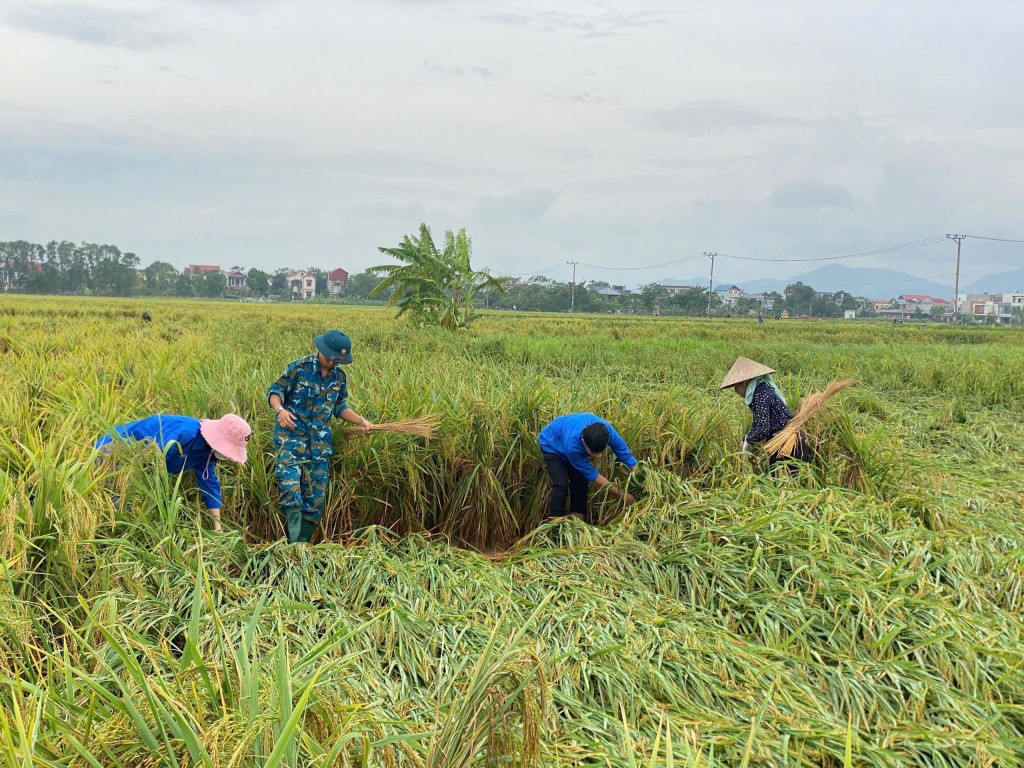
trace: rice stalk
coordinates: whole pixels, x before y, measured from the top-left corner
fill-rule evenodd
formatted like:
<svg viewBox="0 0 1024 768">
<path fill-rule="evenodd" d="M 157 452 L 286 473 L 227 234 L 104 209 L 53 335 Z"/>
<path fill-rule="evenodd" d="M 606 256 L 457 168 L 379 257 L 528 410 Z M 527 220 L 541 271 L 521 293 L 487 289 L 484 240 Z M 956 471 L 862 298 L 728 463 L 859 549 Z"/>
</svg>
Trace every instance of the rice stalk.
<svg viewBox="0 0 1024 768">
<path fill-rule="evenodd" d="M 797 413 L 783 429 L 777 434 L 765 443 L 765 451 L 771 454 L 777 454 L 783 456 L 792 456 L 796 448 L 803 427 L 816 415 L 825 408 L 827 401 L 839 392 L 855 384 L 854 380 L 850 379 L 832 381 L 823 392 L 812 394 L 803 399 Z"/>
</svg>

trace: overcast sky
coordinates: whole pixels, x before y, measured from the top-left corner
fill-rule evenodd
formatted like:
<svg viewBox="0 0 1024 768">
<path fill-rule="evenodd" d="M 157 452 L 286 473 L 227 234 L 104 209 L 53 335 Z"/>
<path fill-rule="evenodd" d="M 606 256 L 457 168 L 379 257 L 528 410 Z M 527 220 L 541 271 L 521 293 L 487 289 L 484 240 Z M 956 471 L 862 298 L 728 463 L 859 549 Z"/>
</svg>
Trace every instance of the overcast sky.
<svg viewBox="0 0 1024 768">
<path fill-rule="evenodd" d="M 510 274 L 541 271 L 568 280 L 567 260 L 608 267 L 646 266 L 709 251 L 766 258 L 809 257 L 859 252 L 951 232 L 1024 239 L 1024 4 L 1017 2 L 778 2 L 568 3 L 404 1 L 135 0 L 131 2 L 0 0 L 0 240 L 73 240 L 115 244 L 149 263 L 343 267 L 353 272 L 384 261 L 376 246 L 393 245 L 425 220 L 439 241 L 445 229 L 465 227 L 474 240 L 474 264 Z M 956 245 L 950 243 L 844 262 L 848 266 L 885 266 L 952 283 Z M 979 275 L 1024 266 L 1024 246 L 968 241 L 963 273 Z M 705 260 L 668 268 L 624 273 L 579 266 L 579 278 L 631 283 L 707 274 Z M 719 260 L 715 269 L 724 281 L 797 274 L 814 266 Z"/>
</svg>

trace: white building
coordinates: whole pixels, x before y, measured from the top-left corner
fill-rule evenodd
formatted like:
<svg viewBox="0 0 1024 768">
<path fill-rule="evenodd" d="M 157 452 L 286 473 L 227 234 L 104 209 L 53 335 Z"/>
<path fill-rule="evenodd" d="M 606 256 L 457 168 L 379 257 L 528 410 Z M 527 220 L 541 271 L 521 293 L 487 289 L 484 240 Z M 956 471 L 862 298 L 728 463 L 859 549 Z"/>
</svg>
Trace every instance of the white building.
<svg viewBox="0 0 1024 768">
<path fill-rule="evenodd" d="M 246 275 L 240 266 L 234 266 L 227 272 L 227 282 L 226 286 L 229 291 L 243 291 L 247 286 Z"/>
<path fill-rule="evenodd" d="M 1024 293 L 1018 290 L 1009 293 L 997 294 L 958 294 L 958 301 L 959 312 L 970 316 L 977 322 L 985 322 L 992 321 L 1001 324 L 1008 324 L 1014 322 L 1019 322 L 1019 314 L 1024 311 Z"/>
<path fill-rule="evenodd" d="M 743 292 L 738 286 L 723 284 L 714 288 L 714 292 L 718 294 L 724 305 L 731 307 L 735 307 L 739 300 L 743 296 Z"/>
<path fill-rule="evenodd" d="M 695 286 L 687 285 L 671 285 L 667 284 L 662 286 L 667 294 L 671 296 L 690 292 L 694 290 Z"/>
<path fill-rule="evenodd" d="M 755 299 L 760 305 L 762 310 L 769 311 L 774 308 L 775 297 L 768 293 L 760 292 L 762 293 L 743 293 L 740 298 Z"/>
<path fill-rule="evenodd" d="M 293 298 L 304 299 L 314 298 L 316 295 L 316 279 L 315 275 L 304 270 L 288 272 L 287 281 L 290 293 Z"/>
</svg>

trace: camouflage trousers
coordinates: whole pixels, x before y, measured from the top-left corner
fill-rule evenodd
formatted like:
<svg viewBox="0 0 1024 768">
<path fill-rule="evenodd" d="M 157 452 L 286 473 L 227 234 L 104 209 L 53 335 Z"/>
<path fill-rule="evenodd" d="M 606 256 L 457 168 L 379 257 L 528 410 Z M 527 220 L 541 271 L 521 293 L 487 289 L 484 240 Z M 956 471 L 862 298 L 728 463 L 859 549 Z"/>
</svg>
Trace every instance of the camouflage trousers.
<svg viewBox="0 0 1024 768">
<path fill-rule="evenodd" d="M 329 477 L 329 461 L 332 451 L 331 443 L 314 435 L 299 435 L 276 428 L 274 437 L 275 457 L 275 472 L 279 486 L 279 498 L 288 542 L 309 542 L 323 513 Z"/>
</svg>

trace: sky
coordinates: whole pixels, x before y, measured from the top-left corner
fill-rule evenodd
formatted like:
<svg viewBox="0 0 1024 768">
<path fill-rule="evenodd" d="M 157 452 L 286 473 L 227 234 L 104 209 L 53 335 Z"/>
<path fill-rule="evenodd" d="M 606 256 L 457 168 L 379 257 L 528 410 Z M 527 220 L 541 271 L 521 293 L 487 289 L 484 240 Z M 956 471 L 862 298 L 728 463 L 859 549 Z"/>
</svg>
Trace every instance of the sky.
<svg viewBox="0 0 1024 768">
<path fill-rule="evenodd" d="M 389 260 L 377 252 L 427 223 L 439 242 L 447 229 L 465 228 L 473 240 L 474 266 L 508 274 L 542 274 L 568 281 L 576 260 L 578 279 L 638 284 L 665 277 L 707 274 L 710 252 L 761 259 L 810 258 L 863 252 L 955 232 L 1024 240 L 1024 9 L 1020 2 L 828 2 L 512 2 L 421 0 L 56 0 L 0 0 L 0 240 L 69 240 L 112 244 L 150 261 L 271 268 L 312 266 L 357 271 Z M 951 284 L 957 246 L 948 242 L 841 262 L 847 266 L 886 267 Z M 1024 244 L 965 241 L 961 279 L 1024 267 Z M 722 258 L 715 260 L 716 282 L 797 275 L 819 265 Z"/>
</svg>

